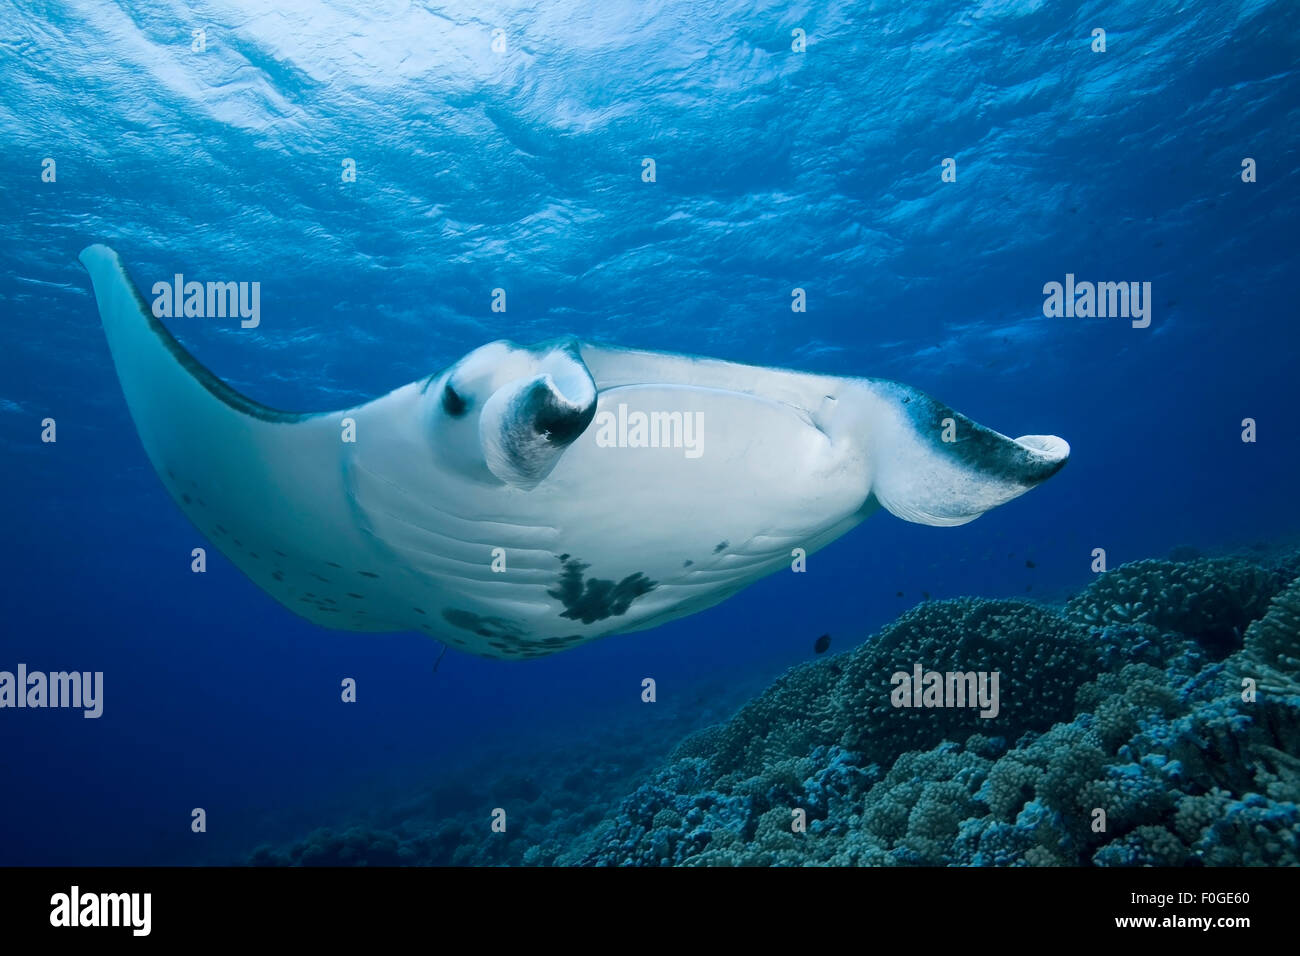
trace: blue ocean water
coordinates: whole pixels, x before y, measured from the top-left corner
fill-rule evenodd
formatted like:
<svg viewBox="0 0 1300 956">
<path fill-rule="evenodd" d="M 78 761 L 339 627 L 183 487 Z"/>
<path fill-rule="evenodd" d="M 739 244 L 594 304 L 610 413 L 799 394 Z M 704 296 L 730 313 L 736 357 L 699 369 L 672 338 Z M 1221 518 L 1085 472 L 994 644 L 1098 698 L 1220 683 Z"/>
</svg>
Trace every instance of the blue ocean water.
<svg viewBox="0 0 1300 956">
<path fill-rule="evenodd" d="M 484 761 L 536 771 L 535 753 L 582 753 L 606 727 L 625 726 L 625 750 L 665 752 L 680 729 L 721 718 L 831 635 L 842 650 L 929 596 L 1061 598 L 1089 583 L 1093 548 L 1116 564 L 1190 545 L 1206 552 L 1295 539 L 1295 264 L 1300 247 L 1300 9 L 1294 2 L 1116 2 L 574 3 L 89 3 L 6 3 L 0 22 L 0 303 L 0 435 L 6 492 L 0 514 L 0 667 L 105 672 L 104 717 L 34 710 L 0 712 L 0 864 L 225 862 Z M 125 405 L 78 252 L 99 240 L 115 246 L 142 284 L 177 274 L 261 282 L 262 323 L 173 318 L 168 327 L 206 366 L 241 392 L 276 408 L 312 411 L 348 407 L 439 370 L 495 338 L 529 343 L 568 333 L 594 340 L 823 373 L 897 378 L 1008 434 L 1061 434 L 1073 447 L 1070 465 L 1041 488 L 963 528 L 929 528 L 879 514 L 811 558 L 808 574 L 776 574 L 704 613 L 525 664 L 448 653 L 424 636 L 326 631 L 288 613 L 211 549 L 207 574 L 190 573 L 190 549 L 203 543 L 153 474 Z M 1077 279 L 1151 282 L 1151 323 L 1044 316 L 1043 285 Z M 643 677 L 654 676 L 667 722 L 640 700 Z M 357 679 L 357 704 L 339 702 L 342 678 Z M 190 832 L 193 807 L 207 810 L 208 833 Z M 508 289 L 508 312 L 490 309 L 496 287 Z M 792 289 L 806 289 L 807 312 L 791 312 Z M 57 443 L 40 441 L 45 418 L 57 420 Z M 1242 442 L 1244 418 L 1256 419 L 1258 441 Z"/>
</svg>

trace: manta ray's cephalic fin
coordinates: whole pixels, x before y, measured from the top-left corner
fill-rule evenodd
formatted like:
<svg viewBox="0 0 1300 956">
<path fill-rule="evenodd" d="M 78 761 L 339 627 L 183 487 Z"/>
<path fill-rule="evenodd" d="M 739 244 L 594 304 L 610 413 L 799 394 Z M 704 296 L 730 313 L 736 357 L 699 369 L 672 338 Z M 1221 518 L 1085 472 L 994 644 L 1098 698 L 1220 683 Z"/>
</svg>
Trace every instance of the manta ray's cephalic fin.
<svg viewBox="0 0 1300 956">
<path fill-rule="evenodd" d="M 1024 493 L 1058 472 L 1067 462 L 1071 448 L 1065 440 L 1053 435 L 1028 435 L 1014 439 L 983 426 L 917 389 L 891 381 L 869 379 L 862 382 L 876 400 L 868 406 L 867 429 L 872 471 L 872 495 L 887 511 L 907 521 L 935 526 L 962 525 Z"/>
</svg>

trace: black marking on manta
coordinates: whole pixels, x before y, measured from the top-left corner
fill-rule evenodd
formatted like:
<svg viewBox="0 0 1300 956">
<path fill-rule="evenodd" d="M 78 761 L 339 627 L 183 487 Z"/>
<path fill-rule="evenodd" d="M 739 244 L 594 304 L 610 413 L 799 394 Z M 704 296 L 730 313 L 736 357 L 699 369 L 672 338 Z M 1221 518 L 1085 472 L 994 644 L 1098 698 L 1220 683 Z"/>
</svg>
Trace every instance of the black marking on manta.
<svg viewBox="0 0 1300 956">
<path fill-rule="evenodd" d="M 320 417 L 318 413 L 289 413 L 263 405 L 244 396 L 216 377 L 187 351 L 153 313 L 151 305 L 147 302 L 129 273 L 119 261 L 117 267 L 124 280 L 124 284 L 131 292 L 141 315 L 146 320 L 149 328 L 173 357 L 207 392 L 232 409 L 260 420 L 275 423 L 292 423 Z"/>
<path fill-rule="evenodd" d="M 466 413 L 468 406 L 463 397 L 448 383 L 444 388 L 442 398 L 442 408 L 447 415 L 453 418 L 459 418 Z"/>
<path fill-rule="evenodd" d="M 510 639 L 517 642 L 523 639 L 519 629 L 514 623 L 504 619 L 493 617 L 485 617 L 465 610 L 452 608 L 443 611 L 443 618 L 455 627 L 470 631 L 480 636 L 501 639 Z"/>
<path fill-rule="evenodd" d="M 906 412 L 919 435 L 927 436 L 932 447 L 954 455 L 957 459 L 975 470 L 999 474 L 1029 486 L 1040 483 L 1055 474 L 1064 466 L 1066 459 L 1042 460 L 1025 457 L 1024 447 L 978 425 L 966 416 L 930 396 L 913 392 L 900 384 L 881 382 L 878 387 L 899 397 L 903 404 L 911 406 L 913 396 L 919 400 Z M 943 442 L 944 424 L 949 418 L 955 423 L 956 441 Z"/>
<path fill-rule="evenodd" d="M 561 637 L 549 637 L 541 639 L 540 644 L 548 647 L 567 646 L 583 640 L 583 636 L 574 634 Z"/>
<path fill-rule="evenodd" d="M 637 572 L 616 583 L 611 579 L 584 578 L 583 573 L 590 565 L 574 559 L 563 561 L 563 567 L 558 586 L 546 592 L 564 604 L 565 610 L 560 613 L 562 617 L 579 620 L 586 624 L 626 613 L 632 601 L 656 588 L 658 583 L 647 578 L 643 572 Z"/>
</svg>

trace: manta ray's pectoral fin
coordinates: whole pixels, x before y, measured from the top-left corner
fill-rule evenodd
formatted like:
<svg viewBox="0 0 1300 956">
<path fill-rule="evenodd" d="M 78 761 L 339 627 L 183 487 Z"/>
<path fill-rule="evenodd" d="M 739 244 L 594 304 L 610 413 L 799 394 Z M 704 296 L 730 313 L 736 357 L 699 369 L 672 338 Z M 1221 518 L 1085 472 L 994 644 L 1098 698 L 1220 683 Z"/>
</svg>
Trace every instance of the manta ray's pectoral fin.
<svg viewBox="0 0 1300 956">
<path fill-rule="evenodd" d="M 597 389 L 589 371 L 573 349 L 559 348 L 549 353 L 539 364 L 537 375 L 511 382 L 497 389 L 484 405 L 479 421 L 479 435 L 487 468 L 501 481 L 524 490 L 531 490 L 550 473 L 566 448 L 584 432 L 596 413 Z"/>
<path fill-rule="evenodd" d="M 873 472 L 872 495 L 889 512 L 908 521 L 937 526 L 959 526 L 1029 490 L 1062 469 L 1071 451 L 1064 439 L 1048 435 L 1031 435 L 1013 439 L 979 424 L 917 390 L 896 383 L 872 380 L 867 384 L 877 400 L 870 424 Z"/>
</svg>

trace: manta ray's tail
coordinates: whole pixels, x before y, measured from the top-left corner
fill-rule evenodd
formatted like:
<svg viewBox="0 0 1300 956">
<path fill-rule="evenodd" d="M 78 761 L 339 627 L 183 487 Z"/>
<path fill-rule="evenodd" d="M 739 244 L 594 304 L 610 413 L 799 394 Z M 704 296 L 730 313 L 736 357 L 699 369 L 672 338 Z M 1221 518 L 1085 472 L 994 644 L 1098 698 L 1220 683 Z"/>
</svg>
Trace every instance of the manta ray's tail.
<svg viewBox="0 0 1300 956">
<path fill-rule="evenodd" d="M 872 494 L 889 512 L 908 521 L 937 526 L 952 526 L 967 523 L 987 511 L 1022 494 L 1061 470 L 1071 451 L 1065 440 L 1053 435 L 1029 435 L 1013 439 L 981 425 L 915 389 L 892 382 L 869 380 L 866 385 L 874 400 L 868 426 L 873 465 Z"/>
</svg>

